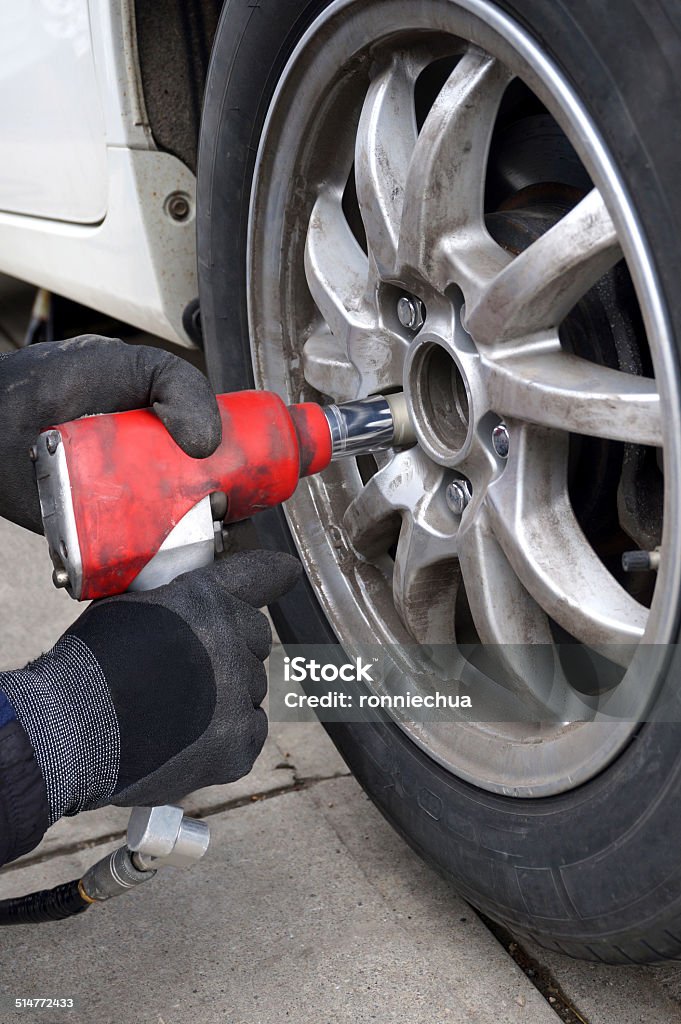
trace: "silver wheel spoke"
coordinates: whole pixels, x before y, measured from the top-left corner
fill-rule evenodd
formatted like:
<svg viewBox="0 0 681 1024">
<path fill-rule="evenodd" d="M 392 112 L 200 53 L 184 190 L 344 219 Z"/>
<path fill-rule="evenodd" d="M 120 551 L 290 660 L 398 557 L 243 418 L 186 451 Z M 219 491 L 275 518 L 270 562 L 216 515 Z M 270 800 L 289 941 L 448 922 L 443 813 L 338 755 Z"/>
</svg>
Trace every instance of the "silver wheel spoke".
<svg viewBox="0 0 681 1024">
<path fill-rule="evenodd" d="M 390 66 L 375 77 L 370 86 L 363 108 L 358 129 L 355 152 L 355 177 L 357 194 L 369 247 L 381 276 L 388 277 L 394 273 L 398 238 L 407 173 L 417 134 L 414 106 L 414 82 L 416 71 L 406 55 L 396 55 Z"/>
<path fill-rule="evenodd" d="M 347 346 L 343 344 L 323 326 L 310 336 L 303 347 L 303 370 L 306 381 L 324 394 L 330 395 L 336 401 L 347 401 L 398 387 L 402 384 L 404 356 L 407 344 L 401 339 L 395 339 L 389 330 L 378 325 L 372 333 L 352 331 Z"/>
<path fill-rule="evenodd" d="M 500 671 L 503 682 L 529 701 L 538 712 L 545 711 L 549 706 L 557 674 L 554 644 L 546 615 L 521 584 L 489 526 L 486 510 L 482 508 L 481 513 L 468 523 L 459 540 L 461 571 L 472 618 L 481 641 L 488 646 L 486 652 Z"/>
<path fill-rule="evenodd" d="M 310 336 L 305 343 L 302 355 L 304 376 L 306 381 L 323 394 L 330 395 L 336 402 L 352 400 L 359 393 L 360 381 L 359 374 L 348 358 L 346 348 L 324 326 Z"/>
<path fill-rule="evenodd" d="M 575 638 L 598 650 L 617 663 L 628 665 L 635 645 L 643 637 L 648 611 L 622 588 L 593 551 L 576 520 L 567 492 L 567 435 L 514 423 L 512 431 L 514 453 L 504 473 L 489 489 L 488 500 L 493 529 L 511 565 L 525 587 L 546 612 Z"/>
<path fill-rule="evenodd" d="M 367 303 L 368 261 L 352 233 L 342 210 L 342 197 L 333 189 L 320 194 L 315 204 L 309 224 L 305 252 L 305 269 L 308 286 L 314 300 L 326 322 L 339 343 L 346 345 L 352 327 L 371 328 L 373 318 Z"/>
<path fill-rule="evenodd" d="M 344 515 L 344 527 L 354 548 L 366 558 L 375 558 L 388 551 L 399 531 L 393 578 L 393 597 L 400 617 L 418 643 L 443 644 L 454 642 L 454 604 L 459 582 L 459 571 L 456 556 L 456 539 L 457 525 L 446 506 L 442 493 L 443 470 L 430 462 L 418 448 L 398 454 L 376 473 L 350 505 Z"/>
<path fill-rule="evenodd" d="M 433 527 L 407 513 L 404 518 L 397 547 L 393 577 L 393 596 L 398 613 L 418 644 L 443 645 L 455 643 L 454 621 L 456 597 L 460 582 L 460 567 L 455 555 L 455 544 L 451 535 L 437 533 Z"/>
<path fill-rule="evenodd" d="M 524 589 L 509 564 L 487 521 L 486 509 L 482 508 L 481 513 L 467 525 L 460 538 L 460 559 L 464 583 L 468 583 L 467 594 L 472 616 L 482 643 L 501 645 L 526 644 L 551 644 L 552 640 L 546 615 Z"/>
<path fill-rule="evenodd" d="M 305 253 L 305 269 L 309 288 L 326 324 L 311 335 L 302 350 L 305 379 L 320 391 L 339 401 L 360 397 L 400 385 L 407 342 L 380 321 L 376 305 L 375 284 L 369 281 L 370 269 L 368 260 L 352 234 L 342 209 L 341 198 L 337 192 L 329 190 L 318 197 L 309 225 Z"/>
<path fill-rule="evenodd" d="M 346 509 L 343 519 L 343 524 L 351 544 L 358 553 L 370 560 L 386 553 L 396 539 L 400 528 L 401 512 L 407 507 L 408 495 L 400 477 L 399 464 L 410 459 L 407 452 L 392 460 L 372 477 Z"/>
<path fill-rule="evenodd" d="M 557 326 L 577 302 L 622 256 L 614 226 L 599 192 L 595 189 L 557 223 L 510 262 L 487 287 L 474 306 L 468 303 L 467 328 L 478 344 L 492 345 L 505 340 L 530 336 Z"/>
<path fill-rule="evenodd" d="M 374 474 L 347 508 L 344 517 L 344 527 L 354 548 L 365 557 L 370 558 L 388 551 L 396 539 L 395 516 L 414 508 L 426 498 L 437 493 L 441 485 L 443 470 L 435 465 L 416 447 L 394 455 Z M 392 519 L 393 529 L 388 529 L 388 524 Z"/>
<path fill-rule="evenodd" d="M 660 446 L 662 442 L 660 401 L 655 380 L 638 376 L 596 364 L 565 352 L 556 351 L 531 354 L 521 350 L 519 354 L 486 362 L 487 389 L 490 405 L 500 416 L 519 419 L 572 432 L 644 445 Z"/>
<path fill-rule="evenodd" d="M 405 192 L 399 242 L 399 262 L 415 271 L 442 291 L 453 279 L 462 286 L 467 302 L 472 298 L 467 291 L 477 292 L 488 279 L 499 272 L 510 258 L 493 241 L 484 227 L 483 204 L 487 155 L 497 109 L 510 76 L 497 61 L 472 47 L 462 56 L 432 107 L 420 132 L 410 165 Z"/>
</svg>

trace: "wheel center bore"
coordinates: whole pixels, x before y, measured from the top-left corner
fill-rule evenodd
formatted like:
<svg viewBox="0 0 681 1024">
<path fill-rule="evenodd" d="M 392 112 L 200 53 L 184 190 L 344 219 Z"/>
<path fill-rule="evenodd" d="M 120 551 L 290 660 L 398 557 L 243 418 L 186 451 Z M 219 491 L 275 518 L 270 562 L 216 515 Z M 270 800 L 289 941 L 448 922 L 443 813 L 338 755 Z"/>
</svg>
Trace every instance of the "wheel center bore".
<svg viewBox="0 0 681 1024">
<path fill-rule="evenodd" d="M 405 387 L 414 424 L 420 444 L 434 461 L 444 466 L 456 466 L 469 454 L 475 431 L 475 425 L 486 406 L 477 364 L 479 359 L 468 339 L 461 346 L 447 337 L 447 332 L 431 331 L 420 333 L 408 354 L 405 369 Z M 455 335 L 464 331 L 457 316 Z"/>
<path fill-rule="evenodd" d="M 470 405 L 467 387 L 462 369 L 449 352 L 436 341 L 426 341 L 420 345 L 413 364 L 413 401 L 422 429 L 429 434 L 442 449 L 453 456 L 458 454 L 464 446 L 468 435 L 470 420 Z"/>
</svg>

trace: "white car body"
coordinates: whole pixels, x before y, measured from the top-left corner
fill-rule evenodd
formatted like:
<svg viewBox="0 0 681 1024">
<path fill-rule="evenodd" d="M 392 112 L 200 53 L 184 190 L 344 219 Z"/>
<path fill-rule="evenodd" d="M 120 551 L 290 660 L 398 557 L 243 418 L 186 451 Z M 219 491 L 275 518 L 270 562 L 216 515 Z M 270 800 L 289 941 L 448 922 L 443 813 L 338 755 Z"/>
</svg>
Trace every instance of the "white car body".
<svg viewBox="0 0 681 1024">
<path fill-rule="evenodd" d="M 179 158 L 156 148 L 145 109 L 137 50 L 133 0 L 0 0 L 0 71 L 4 101 L 0 106 L 0 271 L 72 299 L 172 342 L 192 345 L 182 326 L 182 310 L 197 295 L 195 231 L 195 175 Z M 184 220 L 173 219 L 168 210 L 168 197 L 180 192 L 190 206 Z"/>
</svg>

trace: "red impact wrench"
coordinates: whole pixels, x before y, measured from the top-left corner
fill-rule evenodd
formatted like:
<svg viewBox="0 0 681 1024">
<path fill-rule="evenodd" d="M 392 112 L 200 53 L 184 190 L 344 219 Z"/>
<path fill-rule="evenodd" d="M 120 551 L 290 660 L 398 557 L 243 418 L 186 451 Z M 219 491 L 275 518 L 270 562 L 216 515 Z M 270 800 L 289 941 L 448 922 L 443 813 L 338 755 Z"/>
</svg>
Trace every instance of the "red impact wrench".
<svg viewBox="0 0 681 1024">
<path fill-rule="evenodd" d="M 77 600 L 91 600 L 134 590 L 150 590 L 189 570 L 211 563 L 220 548 L 222 524 L 235 523 L 289 499 L 301 478 L 323 471 L 331 461 L 416 442 L 403 395 L 378 396 L 338 405 L 299 404 L 287 406 L 274 392 L 242 391 L 217 397 L 222 423 L 222 440 L 214 455 L 195 460 L 183 452 L 151 409 L 85 417 L 42 431 L 33 452 L 44 529 L 54 567 L 53 581 Z"/>
<path fill-rule="evenodd" d="M 183 572 L 209 564 L 222 549 L 222 524 L 235 523 L 289 499 L 301 478 L 323 471 L 333 460 L 414 444 L 415 437 L 402 393 L 328 406 L 306 403 L 287 406 L 276 394 L 263 391 L 245 391 L 217 396 L 222 423 L 222 441 L 212 457 L 196 460 L 183 453 L 151 409 L 86 417 L 44 430 L 30 453 L 35 465 L 44 529 L 54 567 L 53 582 L 78 600 L 91 600 L 134 590 L 148 590 L 168 582 Z M 210 839 L 207 824 L 184 817 L 179 807 L 134 808 L 128 829 L 127 845 L 94 866 L 81 881 L 81 890 L 92 900 L 106 899 L 142 882 L 161 864 L 189 865 L 204 855 Z"/>
</svg>

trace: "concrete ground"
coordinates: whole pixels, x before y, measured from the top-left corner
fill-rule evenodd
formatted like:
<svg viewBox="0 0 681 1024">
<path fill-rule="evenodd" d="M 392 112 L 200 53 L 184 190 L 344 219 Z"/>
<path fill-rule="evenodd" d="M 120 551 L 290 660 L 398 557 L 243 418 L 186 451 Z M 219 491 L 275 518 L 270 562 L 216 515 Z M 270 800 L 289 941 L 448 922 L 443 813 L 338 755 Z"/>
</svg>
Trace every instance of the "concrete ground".
<svg viewBox="0 0 681 1024">
<path fill-rule="evenodd" d="M 213 838 L 207 858 L 188 872 L 171 868 L 137 891 L 63 923 L 0 930 L 0 1023 L 23 1019 L 111 1024 L 255 1024 L 365 1022 L 412 1024 L 491 1024 L 495 1022 L 531 1024 L 670 1024 L 681 1019 L 681 967 L 674 965 L 648 969 L 579 964 L 525 944 L 505 948 L 471 909 L 395 835 L 360 790 L 318 724 L 273 724 L 266 746 L 250 777 L 234 785 L 203 790 L 186 800 L 187 808 L 209 821 Z M 17 667 L 49 647 L 80 610 L 65 594 L 53 590 L 44 540 L 0 520 L 3 566 L 0 575 L 0 668 Z M 110 808 L 57 823 L 37 850 L 0 872 L 0 899 L 71 879 L 122 841 L 127 817 L 125 810 Z M 74 1010 L 14 1010 L 15 998 L 73 998 Z M 0 288 L 0 350 L 13 342 L 5 309 Z"/>
</svg>

